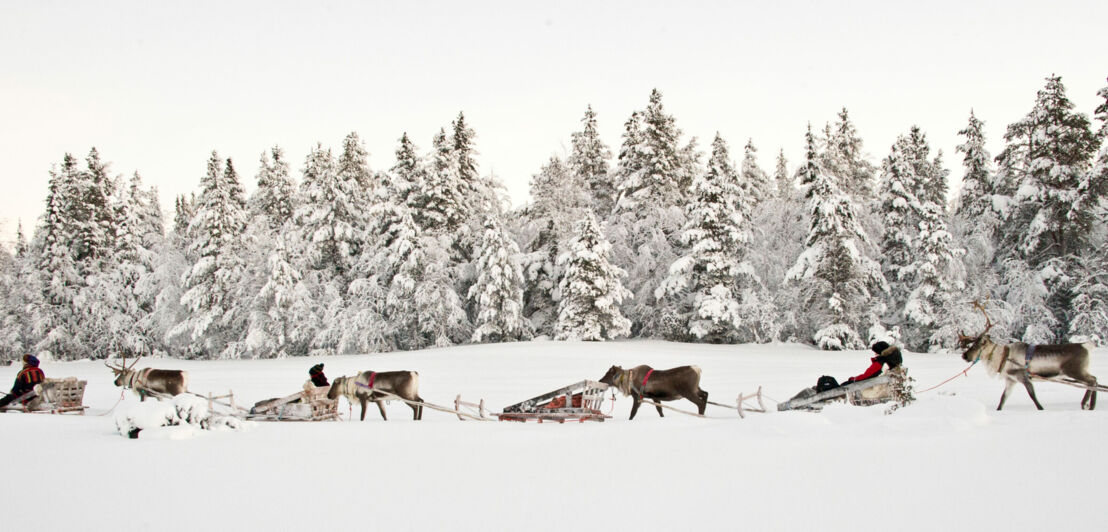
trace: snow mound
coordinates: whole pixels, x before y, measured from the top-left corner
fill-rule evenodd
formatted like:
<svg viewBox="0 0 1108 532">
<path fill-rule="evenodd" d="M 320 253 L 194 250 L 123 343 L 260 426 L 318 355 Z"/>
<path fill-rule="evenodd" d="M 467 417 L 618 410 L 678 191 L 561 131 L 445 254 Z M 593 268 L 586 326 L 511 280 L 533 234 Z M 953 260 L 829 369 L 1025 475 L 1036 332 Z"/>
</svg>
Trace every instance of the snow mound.
<svg viewBox="0 0 1108 532">
<path fill-rule="evenodd" d="M 250 423 L 235 417 L 212 412 L 206 399 L 192 394 L 181 394 L 168 401 L 150 401 L 140 402 L 116 415 L 116 426 L 121 435 L 136 439 L 141 432 L 144 438 L 171 439 L 187 439 L 195 437 L 207 430 L 228 431 L 246 428 Z"/>
<path fill-rule="evenodd" d="M 957 430 L 966 430 L 987 425 L 990 421 L 986 408 L 981 402 L 954 396 L 937 395 L 926 399 L 918 399 L 908 406 L 899 410 L 885 420 L 885 424 L 893 428 L 917 430 L 931 428 L 949 428 Z"/>
</svg>

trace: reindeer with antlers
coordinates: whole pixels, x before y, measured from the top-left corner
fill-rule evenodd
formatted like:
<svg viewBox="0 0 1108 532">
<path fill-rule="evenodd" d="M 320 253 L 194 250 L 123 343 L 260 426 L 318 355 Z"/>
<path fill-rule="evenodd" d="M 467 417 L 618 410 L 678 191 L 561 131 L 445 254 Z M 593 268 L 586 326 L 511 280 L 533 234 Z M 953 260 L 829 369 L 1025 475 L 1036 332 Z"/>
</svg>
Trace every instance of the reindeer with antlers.
<svg viewBox="0 0 1108 532">
<path fill-rule="evenodd" d="M 1032 378 L 1051 379 L 1064 375 L 1087 390 L 1081 402 L 1081 409 L 1095 409 L 1097 390 L 1097 378 L 1088 372 L 1089 358 L 1093 345 L 1076 343 L 1035 345 L 1018 342 L 999 344 L 993 341 L 988 334 L 993 325 L 989 316 L 979 301 L 973 303 L 986 317 L 985 331 L 976 336 L 969 336 L 959 333 L 959 344 L 965 351 L 961 357 L 968 362 L 983 362 L 990 375 L 1003 375 L 1006 382 L 997 410 L 1002 409 L 1010 391 L 1017 382 L 1022 383 L 1038 410 L 1044 410 L 1037 398 L 1031 382 Z"/>
<path fill-rule="evenodd" d="M 175 396 L 186 392 L 188 383 L 188 372 L 181 370 L 169 370 L 146 368 L 137 371 L 133 369 L 141 357 L 138 358 L 128 367 L 125 355 L 121 365 L 114 366 L 105 360 L 105 365 L 116 374 L 114 385 L 132 389 L 143 402 L 147 396 Z"/>
</svg>

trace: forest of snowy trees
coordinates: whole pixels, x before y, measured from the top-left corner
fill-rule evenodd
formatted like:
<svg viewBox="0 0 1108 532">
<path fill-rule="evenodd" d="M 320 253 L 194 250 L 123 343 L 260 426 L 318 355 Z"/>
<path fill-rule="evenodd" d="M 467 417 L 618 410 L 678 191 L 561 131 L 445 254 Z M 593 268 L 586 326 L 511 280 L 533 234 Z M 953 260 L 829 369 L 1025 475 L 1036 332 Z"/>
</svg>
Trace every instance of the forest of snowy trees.
<svg viewBox="0 0 1108 532">
<path fill-rule="evenodd" d="M 754 142 L 730 143 L 716 134 L 706 154 L 680 130 L 655 90 L 644 108 L 627 117 L 618 151 L 600 141 L 594 109 L 587 108 L 568 155 L 547 160 L 530 181 L 531 202 L 512 211 L 501 184 L 479 169 L 476 134 L 461 113 L 422 150 L 406 133 L 397 141 L 395 167 L 371 170 L 366 148 L 355 132 L 347 135 L 338 153 L 318 144 L 300 165 L 297 178 L 279 146 L 263 152 L 255 170 L 256 190 L 247 198 L 239 164 L 212 152 L 196 192 L 174 199 L 174 213 L 163 213 L 157 192 L 138 176 L 117 176 L 94 147 L 83 160 L 66 153 L 51 172 L 45 210 L 30 236 L 21 224 L 13 250 L 0 250 L 0 360 L 30 352 L 61 360 L 159 354 L 189 358 L 258 358 L 374 352 L 537 338 L 601 340 L 629 337 L 720 343 L 797 341 L 828 349 L 855 349 L 882 338 L 921 352 L 952 346 L 961 327 L 972 333 L 983 320 L 969 302 L 987 300 L 997 336 L 1036 342 L 1108 339 L 1108 87 L 1101 89 L 1093 120 L 1073 108 L 1059 77 L 1048 77 L 1026 116 L 1006 127 L 1003 152 L 987 153 L 985 125 L 970 112 L 956 155 L 964 167 L 963 185 L 950 205 L 947 163 L 918 127 L 908 125 L 880 161 L 871 161 L 846 108 L 828 125 L 796 132 L 804 158 L 789 162 L 780 151 L 771 170 L 760 168 Z"/>
</svg>

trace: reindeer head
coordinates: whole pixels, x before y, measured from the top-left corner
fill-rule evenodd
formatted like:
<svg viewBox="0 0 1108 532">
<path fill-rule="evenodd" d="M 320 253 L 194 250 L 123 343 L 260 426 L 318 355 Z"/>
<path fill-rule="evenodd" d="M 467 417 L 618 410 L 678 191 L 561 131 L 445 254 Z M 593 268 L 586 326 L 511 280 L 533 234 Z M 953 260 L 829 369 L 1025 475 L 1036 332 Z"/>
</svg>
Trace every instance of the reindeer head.
<svg viewBox="0 0 1108 532">
<path fill-rule="evenodd" d="M 988 334 L 993 325 L 990 318 L 982 304 L 978 301 L 974 301 L 974 306 L 982 312 L 986 319 L 986 325 L 984 330 L 977 336 L 967 336 L 959 330 L 958 341 L 959 347 L 965 350 L 962 356 L 963 360 L 967 362 L 972 362 L 980 358 L 980 352 L 986 346 L 992 343 L 991 339 Z"/>
<path fill-rule="evenodd" d="M 116 377 L 114 381 L 115 386 L 124 386 L 130 376 L 133 372 L 133 368 L 141 357 L 135 359 L 130 366 L 127 366 L 125 354 L 122 361 L 121 365 L 115 366 L 106 361 L 104 363 L 108 368 L 112 370 Z"/>
<path fill-rule="evenodd" d="M 599 381 L 610 386 L 617 386 L 617 381 L 624 371 L 620 366 L 612 366 L 604 375 Z"/>
<path fill-rule="evenodd" d="M 330 388 L 327 394 L 328 399 L 337 399 L 341 394 L 342 388 L 343 388 L 348 377 L 341 376 L 332 380 Z"/>
</svg>

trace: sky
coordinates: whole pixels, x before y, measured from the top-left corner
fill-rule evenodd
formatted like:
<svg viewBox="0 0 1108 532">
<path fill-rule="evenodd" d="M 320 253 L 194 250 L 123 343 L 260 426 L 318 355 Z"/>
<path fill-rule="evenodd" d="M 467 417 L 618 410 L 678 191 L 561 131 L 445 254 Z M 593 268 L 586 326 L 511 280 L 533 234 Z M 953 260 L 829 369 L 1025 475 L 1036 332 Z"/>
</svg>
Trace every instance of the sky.
<svg viewBox="0 0 1108 532">
<path fill-rule="evenodd" d="M 717 131 L 730 145 L 737 161 L 748 138 L 758 147 L 761 166 L 770 171 L 780 148 L 795 168 L 808 122 L 818 129 L 846 106 L 875 165 L 899 136 L 919 124 L 935 149 L 942 149 L 955 185 L 962 175 L 961 158 L 954 150 L 971 108 L 985 123 L 991 153 L 1000 152 L 1005 126 L 1028 113 L 1046 75 L 1060 75 L 1077 110 L 1091 115 L 1108 72 L 1103 21 L 1108 20 L 1108 1 L 1022 2 L 917 1 L 581 2 L 67 2 L 0 1 L 0 242 L 10 245 L 19 221 L 29 237 L 43 210 L 50 170 L 68 152 L 83 158 L 94 145 L 116 174 L 140 173 L 146 183 L 157 187 L 168 218 L 175 195 L 197 191 L 212 149 L 231 159 L 251 192 L 260 154 L 273 145 L 282 146 L 297 178 L 308 150 L 318 142 L 340 153 L 342 138 L 355 130 L 365 142 L 374 171 L 392 167 L 398 138 L 406 131 L 421 150 L 429 149 L 433 135 L 462 112 L 475 131 L 480 171 L 498 176 L 516 206 L 527 201 L 529 179 L 550 156 L 566 154 L 588 104 L 597 112 L 602 139 L 617 153 L 625 119 L 645 106 L 654 87 L 688 139 L 694 135 L 705 153 Z"/>
</svg>

